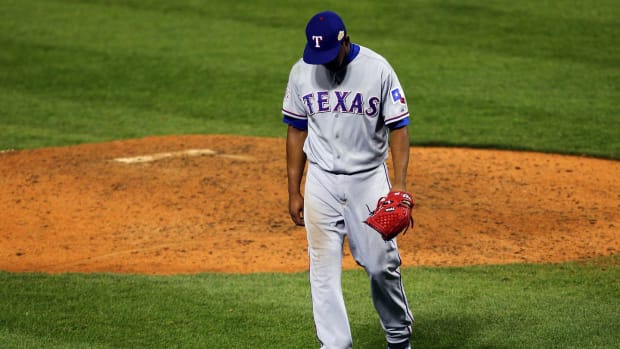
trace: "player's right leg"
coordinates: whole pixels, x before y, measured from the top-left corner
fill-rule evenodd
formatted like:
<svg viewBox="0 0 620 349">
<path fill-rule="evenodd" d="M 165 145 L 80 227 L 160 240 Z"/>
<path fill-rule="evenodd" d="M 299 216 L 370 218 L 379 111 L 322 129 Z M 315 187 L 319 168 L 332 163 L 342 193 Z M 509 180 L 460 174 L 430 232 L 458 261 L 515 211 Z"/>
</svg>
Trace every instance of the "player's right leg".
<svg viewBox="0 0 620 349">
<path fill-rule="evenodd" d="M 310 164 L 308 171 L 305 190 L 304 218 L 308 241 L 308 249 L 310 265 L 310 280 L 313 312 L 316 331 L 322 349 L 347 349 L 352 347 L 352 338 L 341 287 L 342 261 L 342 250 L 344 239 L 344 226 L 340 209 L 341 205 L 332 191 L 328 189 L 335 178 Z"/>
</svg>

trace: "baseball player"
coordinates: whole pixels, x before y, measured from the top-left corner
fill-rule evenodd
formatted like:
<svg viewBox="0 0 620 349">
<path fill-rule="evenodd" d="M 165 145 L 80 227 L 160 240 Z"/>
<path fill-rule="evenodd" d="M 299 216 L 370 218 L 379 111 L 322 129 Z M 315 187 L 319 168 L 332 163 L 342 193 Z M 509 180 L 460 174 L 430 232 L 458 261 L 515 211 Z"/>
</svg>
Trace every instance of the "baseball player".
<svg viewBox="0 0 620 349">
<path fill-rule="evenodd" d="M 307 233 L 312 303 L 316 333 L 322 349 L 337 349 L 352 348 L 352 338 L 341 287 L 343 241 L 347 235 L 352 255 L 369 276 L 372 299 L 386 336 L 388 349 L 410 348 L 410 337 L 414 320 L 402 284 L 400 270 L 401 262 L 396 240 L 384 241 L 379 234 L 363 222 L 377 203 L 377 199 L 390 191 L 405 190 L 409 152 L 409 114 L 404 92 L 392 67 L 382 56 L 368 48 L 352 43 L 340 15 L 327 11 L 313 15 L 306 27 L 306 44 L 303 56 L 291 69 L 283 103 L 283 120 L 288 126 L 286 146 L 289 201 L 289 209 L 292 220 L 298 225 L 304 225 Z M 387 167 L 388 146 L 392 155 L 394 181 L 390 184 Z M 300 188 L 307 162 L 307 170 L 303 196 Z"/>
</svg>

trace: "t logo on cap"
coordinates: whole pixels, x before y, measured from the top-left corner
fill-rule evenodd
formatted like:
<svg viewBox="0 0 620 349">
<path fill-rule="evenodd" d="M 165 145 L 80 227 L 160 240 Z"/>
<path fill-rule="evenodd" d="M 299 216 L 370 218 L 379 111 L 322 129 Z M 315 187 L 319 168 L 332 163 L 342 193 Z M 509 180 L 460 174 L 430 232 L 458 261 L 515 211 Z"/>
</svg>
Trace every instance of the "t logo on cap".
<svg viewBox="0 0 620 349">
<path fill-rule="evenodd" d="M 304 50 L 303 61 L 309 64 L 324 64 L 333 60 L 339 53 L 342 41 L 346 35 L 346 28 L 340 16 L 334 12 L 330 11 L 325 11 L 315 14 L 309 21 L 306 28 L 306 34 L 307 42 Z"/>
<path fill-rule="evenodd" d="M 315 48 L 320 48 L 320 43 L 323 39 L 323 37 L 321 36 L 312 36 L 312 39 L 315 40 Z"/>
</svg>

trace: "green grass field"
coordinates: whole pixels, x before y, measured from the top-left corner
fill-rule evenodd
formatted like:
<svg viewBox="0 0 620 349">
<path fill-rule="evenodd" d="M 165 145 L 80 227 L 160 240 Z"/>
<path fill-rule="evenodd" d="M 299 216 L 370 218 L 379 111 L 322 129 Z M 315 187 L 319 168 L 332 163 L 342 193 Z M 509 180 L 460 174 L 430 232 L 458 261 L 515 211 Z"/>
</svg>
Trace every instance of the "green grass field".
<svg viewBox="0 0 620 349">
<path fill-rule="evenodd" d="M 318 9 L 331 8 L 342 13 L 353 41 L 380 51 L 398 71 L 414 116 L 411 139 L 414 145 L 456 145 L 535 150 L 620 158 L 620 42 L 620 8 L 616 0 L 598 1 L 418 1 L 384 2 L 362 1 L 334 4 L 328 1 L 293 4 L 274 0 L 228 2 L 107 0 L 103 1 L 61 1 L 3 0 L 0 6 L 0 148 L 26 148 L 176 133 L 229 133 L 279 137 L 285 135 L 279 111 L 290 66 L 302 55 L 305 22 Z"/>
<path fill-rule="evenodd" d="M 307 274 L 261 274 L 241 275 L 207 274 L 184 276 L 151 276 L 96 274 L 68 274 L 51 276 L 42 274 L 12 274 L 0 272 L 0 336 L 4 348 L 317 348 L 313 330 Z M 461 268 L 406 268 L 403 275 L 406 289 L 417 320 L 413 343 L 415 348 L 616 348 L 620 340 L 618 313 L 620 303 L 618 270 L 619 256 L 582 264 L 493 266 Z M 363 271 L 346 271 L 343 281 L 356 348 L 384 348 L 383 334 L 370 300 L 367 279 Z"/>
<path fill-rule="evenodd" d="M 279 111 L 290 66 L 302 55 L 305 21 L 318 10 L 329 9 L 341 12 L 353 41 L 381 52 L 394 66 L 404 87 L 412 113 L 411 144 L 418 146 L 440 145 L 529 150 L 620 159 L 620 7 L 617 0 L 433 1 L 292 2 L 280 0 L 238 1 L 37 0 L 1 0 L 0 5 L 0 150 L 69 145 L 168 134 L 232 134 L 274 137 L 286 135 Z M 0 272 L 0 348 L 316 348 L 309 301 L 307 273 L 286 274 L 155 276 L 96 274 L 23 274 Z M 554 265 L 516 265 L 458 268 L 405 267 L 403 274 L 417 323 L 413 346 L 417 348 L 617 348 L 620 341 L 620 256 L 613 256 L 586 263 L 569 263 Z M 369 298 L 367 281 L 362 271 L 345 271 L 344 284 L 356 348 L 384 348 L 383 335 Z"/>
</svg>

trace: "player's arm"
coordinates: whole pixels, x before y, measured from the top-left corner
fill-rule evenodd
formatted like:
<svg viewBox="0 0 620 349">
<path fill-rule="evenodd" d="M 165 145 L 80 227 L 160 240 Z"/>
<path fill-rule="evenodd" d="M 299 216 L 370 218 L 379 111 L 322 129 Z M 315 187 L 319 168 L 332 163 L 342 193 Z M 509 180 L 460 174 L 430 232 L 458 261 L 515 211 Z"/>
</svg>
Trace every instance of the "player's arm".
<svg viewBox="0 0 620 349">
<path fill-rule="evenodd" d="M 393 165 L 393 179 L 391 191 L 407 191 L 406 185 L 409 156 L 409 152 L 410 148 L 408 126 L 402 127 L 390 130 L 390 147 Z"/>
<path fill-rule="evenodd" d="M 301 184 L 306 162 L 306 156 L 303 150 L 303 146 L 307 135 L 307 130 L 302 130 L 289 125 L 288 127 L 286 145 L 287 171 L 288 184 L 289 202 L 289 212 L 294 223 L 298 225 L 304 225 L 303 212 L 303 197 L 301 193 Z"/>
</svg>

